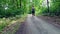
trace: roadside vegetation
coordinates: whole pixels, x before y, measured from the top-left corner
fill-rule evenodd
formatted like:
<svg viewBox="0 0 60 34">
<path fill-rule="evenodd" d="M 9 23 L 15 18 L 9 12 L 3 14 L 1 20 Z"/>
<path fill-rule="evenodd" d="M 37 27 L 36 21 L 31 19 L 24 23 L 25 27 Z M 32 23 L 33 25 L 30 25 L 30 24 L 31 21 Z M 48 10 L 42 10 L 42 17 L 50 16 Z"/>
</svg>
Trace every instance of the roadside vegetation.
<svg viewBox="0 0 60 34">
<path fill-rule="evenodd" d="M 23 22 L 25 20 L 27 13 L 26 8 L 25 10 L 26 5 L 25 7 L 24 3 L 22 7 L 21 4 L 20 0 L 0 0 L 0 34 L 13 34 L 18 27 L 18 24 L 20 25 L 22 21 Z M 23 6 L 24 6 L 24 7 L 23 8 Z M 18 22 L 18 23 L 17 23 L 17 22 Z"/>
<path fill-rule="evenodd" d="M 0 34 L 14 34 L 21 24 L 22 23 L 25 21 L 26 17 L 26 14 L 23 18 L 23 15 L 22 17 L 18 17 L 14 18 L 16 17 L 10 18 L 4 18 L 2 19 L 1 17 L 0 22 Z"/>
</svg>

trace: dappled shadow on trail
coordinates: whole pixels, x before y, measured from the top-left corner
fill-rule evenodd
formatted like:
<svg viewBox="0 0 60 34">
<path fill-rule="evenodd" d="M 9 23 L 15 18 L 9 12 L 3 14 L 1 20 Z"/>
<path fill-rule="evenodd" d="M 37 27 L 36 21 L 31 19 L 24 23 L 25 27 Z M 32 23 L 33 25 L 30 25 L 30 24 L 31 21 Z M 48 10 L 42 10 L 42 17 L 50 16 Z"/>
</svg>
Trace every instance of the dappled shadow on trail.
<svg viewBox="0 0 60 34">
<path fill-rule="evenodd" d="M 17 30 L 15 34 L 26 34 L 25 30 L 24 32 L 25 27 L 25 23 L 23 22 L 20 26 L 18 30 Z"/>
</svg>

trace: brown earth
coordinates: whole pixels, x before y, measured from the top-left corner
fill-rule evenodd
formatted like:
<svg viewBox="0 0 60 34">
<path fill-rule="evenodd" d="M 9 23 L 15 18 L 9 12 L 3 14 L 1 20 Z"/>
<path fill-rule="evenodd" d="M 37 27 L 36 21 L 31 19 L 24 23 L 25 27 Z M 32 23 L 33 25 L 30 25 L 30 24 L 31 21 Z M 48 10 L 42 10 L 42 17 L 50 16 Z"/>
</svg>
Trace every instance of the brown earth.
<svg viewBox="0 0 60 34">
<path fill-rule="evenodd" d="M 45 16 L 38 16 L 38 18 L 40 18 L 56 26 L 60 28 L 60 17 L 56 16 L 55 17 Z"/>
</svg>

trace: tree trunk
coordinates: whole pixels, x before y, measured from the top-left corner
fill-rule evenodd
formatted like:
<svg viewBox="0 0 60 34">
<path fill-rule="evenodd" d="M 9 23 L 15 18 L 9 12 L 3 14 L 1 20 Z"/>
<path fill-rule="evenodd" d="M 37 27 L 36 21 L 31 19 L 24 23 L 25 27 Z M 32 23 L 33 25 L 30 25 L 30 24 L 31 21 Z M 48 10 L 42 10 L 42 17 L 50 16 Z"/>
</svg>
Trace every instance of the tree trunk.
<svg viewBox="0 0 60 34">
<path fill-rule="evenodd" d="M 49 1 L 47 0 L 47 4 L 48 14 L 49 12 Z"/>
</svg>

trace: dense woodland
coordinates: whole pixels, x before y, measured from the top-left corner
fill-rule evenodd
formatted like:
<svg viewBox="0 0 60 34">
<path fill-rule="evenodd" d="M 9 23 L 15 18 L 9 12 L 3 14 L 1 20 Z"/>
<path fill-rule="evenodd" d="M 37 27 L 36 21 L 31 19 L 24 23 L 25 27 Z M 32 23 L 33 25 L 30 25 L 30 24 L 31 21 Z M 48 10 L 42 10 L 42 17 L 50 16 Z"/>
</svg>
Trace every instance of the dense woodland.
<svg viewBox="0 0 60 34">
<path fill-rule="evenodd" d="M 31 8 L 33 4 L 35 7 L 36 15 L 41 15 L 54 16 L 60 16 L 60 0 L 0 0 L 0 18 L 7 17 L 5 18 L 10 17 L 15 17 L 17 15 L 22 15 L 26 14 L 31 13 Z"/>
</svg>

